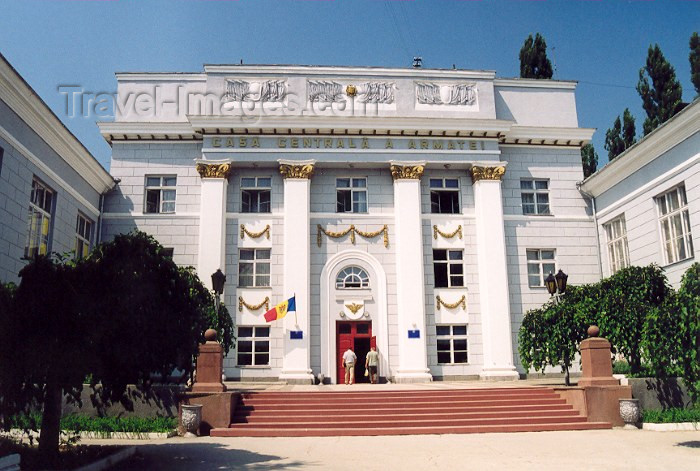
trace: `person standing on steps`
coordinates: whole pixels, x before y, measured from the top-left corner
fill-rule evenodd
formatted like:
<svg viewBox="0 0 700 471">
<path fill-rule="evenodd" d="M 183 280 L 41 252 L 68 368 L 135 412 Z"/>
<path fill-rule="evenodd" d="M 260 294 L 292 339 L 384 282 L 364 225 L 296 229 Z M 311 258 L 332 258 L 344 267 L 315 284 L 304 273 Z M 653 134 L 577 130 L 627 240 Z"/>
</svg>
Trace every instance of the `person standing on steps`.
<svg viewBox="0 0 700 471">
<path fill-rule="evenodd" d="M 371 346 L 371 351 L 367 353 L 366 357 L 365 366 L 369 371 L 370 382 L 375 385 L 378 381 L 377 371 L 378 365 L 378 353 L 375 346 Z"/>
<path fill-rule="evenodd" d="M 357 358 L 354 352 L 350 346 L 343 355 L 343 365 L 345 368 L 345 385 L 354 384 L 355 380 L 355 373 L 354 369 Z"/>
</svg>

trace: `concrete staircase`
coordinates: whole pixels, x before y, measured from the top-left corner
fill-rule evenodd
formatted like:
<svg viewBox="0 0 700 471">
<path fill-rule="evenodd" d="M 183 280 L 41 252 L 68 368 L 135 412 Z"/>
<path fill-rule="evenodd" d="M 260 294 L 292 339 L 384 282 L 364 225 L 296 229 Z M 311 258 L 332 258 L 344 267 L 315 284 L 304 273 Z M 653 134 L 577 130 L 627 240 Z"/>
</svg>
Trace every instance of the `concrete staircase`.
<svg viewBox="0 0 700 471">
<path fill-rule="evenodd" d="M 330 392 L 254 392 L 244 393 L 229 428 L 211 429 L 211 436 L 284 437 L 309 436 L 352 436 L 471 433 L 606 429 L 613 428 L 608 422 L 590 422 L 550 388 L 540 387 L 514 388 L 416 390 L 393 390 Z"/>
</svg>

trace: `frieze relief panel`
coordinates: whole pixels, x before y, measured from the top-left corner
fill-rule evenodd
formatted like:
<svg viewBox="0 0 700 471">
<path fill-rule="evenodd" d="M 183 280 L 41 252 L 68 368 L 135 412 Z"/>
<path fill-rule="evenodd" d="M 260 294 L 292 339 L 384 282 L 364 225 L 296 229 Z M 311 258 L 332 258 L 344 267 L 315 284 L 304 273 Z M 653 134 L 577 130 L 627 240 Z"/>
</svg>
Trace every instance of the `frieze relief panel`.
<svg viewBox="0 0 700 471">
<path fill-rule="evenodd" d="M 331 81 L 317 81 L 309 80 L 307 83 L 307 93 L 309 101 L 313 103 L 336 103 L 344 101 L 345 99 L 343 92 L 343 86 L 339 83 Z"/>
<path fill-rule="evenodd" d="M 224 101 L 245 102 L 283 102 L 287 94 L 287 87 L 286 80 L 275 80 L 255 81 L 251 82 L 242 80 L 226 80 L 226 91 L 224 97 Z"/>
<path fill-rule="evenodd" d="M 313 103 L 339 103 L 344 102 L 351 98 L 355 99 L 358 103 L 381 104 L 394 104 L 396 99 L 395 95 L 396 85 L 394 82 L 387 82 L 373 81 L 356 84 L 349 84 L 343 88 L 343 84 L 333 81 L 309 80 L 307 83 L 307 92 L 308 100 Z"/>
<path fill-rule="evenodd" d="M 477 99 L 477 89 L 476 84 L 472 83 L 446 84 L 442 84 L 418 82 L 416 85 L 416 98 L 418 104 L 427 105 L 467 106 L 472 106 L 476 105 Z"/>
</svg>

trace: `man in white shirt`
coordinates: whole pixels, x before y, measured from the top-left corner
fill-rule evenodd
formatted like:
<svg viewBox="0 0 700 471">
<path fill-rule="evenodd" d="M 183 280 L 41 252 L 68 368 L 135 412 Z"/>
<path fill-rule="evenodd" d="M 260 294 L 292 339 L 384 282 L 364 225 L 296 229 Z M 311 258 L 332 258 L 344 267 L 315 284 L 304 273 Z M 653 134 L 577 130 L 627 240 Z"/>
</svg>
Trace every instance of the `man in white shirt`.
<svg viewBox="0 0 700 471">
<path fill-rule="evenodd" d="M 347 351 L 343 355 L 343 365 L 345 368 L 345 385 L 354 384 L 355 380 L 355 374 L 354 369 L 357 358 L 351 347 L 349 347 Z"/>
</svg>

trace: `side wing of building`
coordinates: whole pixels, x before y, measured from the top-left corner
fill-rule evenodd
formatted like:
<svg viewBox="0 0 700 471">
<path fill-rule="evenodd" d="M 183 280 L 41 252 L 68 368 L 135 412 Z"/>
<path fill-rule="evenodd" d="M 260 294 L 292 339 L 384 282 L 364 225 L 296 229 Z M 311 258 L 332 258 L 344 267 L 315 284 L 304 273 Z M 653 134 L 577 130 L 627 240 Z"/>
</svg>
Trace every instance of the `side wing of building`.
<svg viewBox="0 0 700 471">
<path fill-rule="evenodd" d="M 26 258 L 38 254 L 75 252 L 87 253 L 98 235 L 97 226 L 99 215 L 100 195 L 110 189 L 113 182 L 110 176 L 68 130 L 5 59 L 0 55 L 0 222 L 0 282 L 19 282 L 18 273 L 26 262 Z"/>
<path fill-rule="evenodd" d="M 595 197 L 603 275 L 608 276 L 629 265 L 643 266 L 654 263 L 663 268 L 671 284 L 678 289 L 683 274 L 697 259 L 696 253 L 700 239 L 700 103 L 698 99 L 585 181 L 581 188 Z"/>
</svg>

